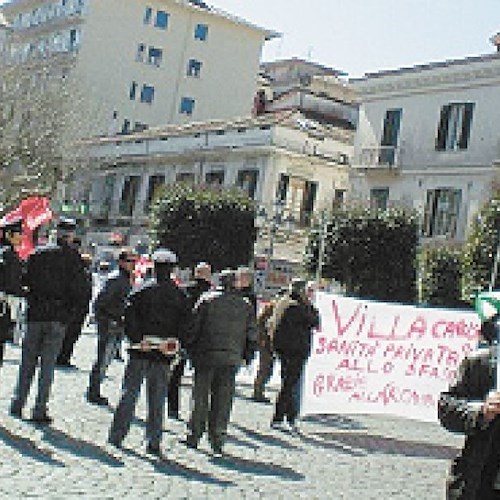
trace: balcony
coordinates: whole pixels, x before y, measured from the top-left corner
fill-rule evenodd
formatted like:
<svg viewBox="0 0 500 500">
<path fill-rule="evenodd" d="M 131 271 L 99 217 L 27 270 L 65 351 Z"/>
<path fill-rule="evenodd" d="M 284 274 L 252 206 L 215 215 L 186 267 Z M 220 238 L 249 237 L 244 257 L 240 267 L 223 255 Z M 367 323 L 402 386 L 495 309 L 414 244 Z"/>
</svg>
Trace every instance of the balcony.
<svg viewBox="0 0 500 500">
<path fill-rule="evenodd" d="M 401 148 L 394 146 L 375 146 L 377 147 L 362 148 L 352 165 L 353 168 L 364 169 L 398 170 L 401 165 Z"/>
</svg>

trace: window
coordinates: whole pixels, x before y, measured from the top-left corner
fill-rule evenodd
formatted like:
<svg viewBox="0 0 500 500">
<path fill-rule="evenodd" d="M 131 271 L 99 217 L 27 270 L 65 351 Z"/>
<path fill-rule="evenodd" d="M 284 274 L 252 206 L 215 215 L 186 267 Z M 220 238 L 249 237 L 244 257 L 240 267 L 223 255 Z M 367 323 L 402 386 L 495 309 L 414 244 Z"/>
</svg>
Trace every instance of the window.
<svg viewBox="0 0 500 500">
<path fill-rule="evenodd" d="M 431 237 L 436 236 L 447 236 L 454 237 L 456 236 L 462 193 L 460 189 L 446 188 L 440 188 L 427 191 L 427 197 L 425 211 L 423 232 L 425 236 Z"/>
<path fill-rule="evenodd" d="M 148 63 L 156 66 L 159 67 L 161 63 L 162 59 L 162 49 L 157 48 L 153 47 L 150 47 L 148 53 Z"/>
<path fill-rule="evenodd" d="M 134 124 L 134 129 L 133 127 L 134 132 L 141 132 L 146 130 L 150 127 L 147 124 L 137 121 Z"/>
<path fill-rule="evenodd" d="M 138 190 L 140 182 L 140 176 L 127 176 L 124 183 L 122 193 L 120 205 L 120 214 L 126 216 L 132 216 Z"/>
<path fill-rule="evenodd" d="M 149 210 L 152 202 L 158 189 L 165 184 L 165 176 L 160 174 L 156 174 L 149 177 L 147 196 L 145 204 L 145 210 Z"/>
<path fill-rule="evenodd" d="M 245 169 L 238 172 L 236 184 L 240 188 L 248 195 L 248 197 L 253 199 L 256 191 L 259 171 L 255 169 Z"/>
<path fill-rule="evenodd" d="M 136 61 L 140 62 L 144 62 L 144 57 L 146 46 L 144 43 L 139 43 L 138 45 L 136 57 Z"/>
<path fill-rule="evenodd" d="M 176 174 L 176 181 L 185 183 L 194 184 L 195 182 L 195 177 L 194 173 L 181 172 Z"/>
<path fill-rule="evenodd" d="M 389 165 L 391 166 L 395 164 L 396 156 L 396 149 L 398 145 L 398 141 L 401 123 L 402 109 L 392 109 L 386 111 L 383 128 L 379 158 L 379 163 L 382 165 Z"/>
<path fill-rule="evenodd" d="M 370 191 L 370 205 L 373 210 L 385 210 L 388 208 L 389 194 L 389 188 L 385 187 L 383 188 L 372 188 Z"/>
<path fill-rule="evenodd" d="M 114 189 L 115 181 L 115 176 L 112 174 L 106 174 L 104 181 L 102 203 L 104 210 L 106 214 L 110 211 L 112 205 Z"/>
<path fill-rule="evenodd" d="M 153 86 L 145 85 L 143 85 L 141 92 L 140 100 L 141 102 L 150 104 L 153 102 L 154 98 L 154 92 L 155 90 Z"/>
<path fill-rule="evenodd" d="M 215 171 L 208 172 L 206 173 L 205 180 L 206 184 L 211 185 L 223 185 L 224 183 L 224 170 L 213 170 Z"/>
<path fill-rule="evenodd" d="M 193 113 L 194 108 L 195 104 L 195 100 L 192 98 L 187 97 L 183 97 L 181 101 L 180 109 L 180 113 L 184 113 L 190 115 Z"/>
<path fill-rule="evenodd" d="M 345 198 L 346 190 L 340 189 L 335 189 L 333 198 L 332 203 L 332 210 L 339 210 L 343 208 Z"/>
<path fill-rule="evenodd" d="M 131 83 L 129 92 L 129 96 L 130 100 L 134 100 L 136 97 L 137 88 L 137 84 L 135 81 Z"/>
<path fill-rule="evenodd" d="M 169 14 L 164 11 L 159 10 L 156 14 L 155 27 L 166 30 L 168 26 L 168 20 Z"/>
<path fill-rule="evenodd" d="M 199 77 L 200 75 L 202 64 L 201 62 L 194 59 L 190 59 L 188 63 L 187 74 L 189 76 L 195 77 Z"/>
<path fill-rule="evenodd" d="M 462 150 L 467 149 L 470 135 L 474 103 L 452 103 L 442 107 L 436 142 L 436 150 L 440 151 L 449 150 Z"/>
<path fill-rule="evenodd" d="M 128 134 L 130 131 L 130 124 L 131 126 L 130 120 L 126 119 L 124 119 L 121 132 L 123 134 Z"/>
<path fill-rule="evenodd" d="M 204 41 L 207 39 L 208 35 L 208 26 L 204 24 L 197 24 L 195 28 L 194 37 L 197 40 Z"/>
<path fill-rule="evenodd" d="M 151 23 L 152 15 L 152 8 L 150 7 L 146 7 L 144 17 L 144 24 L 149 24 Z"/>
<path fill-rule="evenodd" d="M 72 51 L 78 49 L 80 43 L 78 30 L 74 29 L 71 29 L 69 33 L 69 50 Z"/>
</svg>

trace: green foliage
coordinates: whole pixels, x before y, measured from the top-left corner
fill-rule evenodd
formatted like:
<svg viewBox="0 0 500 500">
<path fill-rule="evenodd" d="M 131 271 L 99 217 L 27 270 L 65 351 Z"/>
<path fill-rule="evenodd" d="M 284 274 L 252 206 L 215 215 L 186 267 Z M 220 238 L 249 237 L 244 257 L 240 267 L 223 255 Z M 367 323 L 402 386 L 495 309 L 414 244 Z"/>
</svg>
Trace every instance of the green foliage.
<svg viewBox="0 0 500 500">
<path fill-rule="evenodd" d="M 329 221 L 322 227 L 326 235 L 322 271 L 322 277 L 332 278 L 344 285 L 347 293 L 366 298 L 392 301 L 413 302 L 416 296 L 415 269 L 417 245 L 417 220 L 415 215 L 401 210 L 390 209 L 386 211 L 354 210 L 335 213 Z M 315 272 L 318 264 L 320 230 L 317 225 L 311 232 L 306 254 L 305 267 L 310 272 Z"/>
<path fill-rule="evenodd" d="M 424 304 L 445 307 L 464 307 L 465 305 L 461 299 L 461 263 L 462 253 L 460 249 L 448 247 L 439 247 L 435 248 L 424 248 L 420 254 L 421 276 L 421 300 Z"/>
<path fill-rule="evenodd" d="M 493 265 L 497 247 L 499 241 L 500 223 L 500 193 L 498 190 L 489 202 L 483 207 L 475 220 L 473 221 L 466 244 L 464 248 L 462 263 L 463 285 L 463 299 L 471 303 L 475 296 L 476 292 L 488 289 L 490 282 Z M 497 290 L 500 286 L 500 280 L 498 274 L 493 288 Z"/>
<path fill-rule="evenodd" d="M 254 225 L 254 214 L 255 210 L 253 201 L 240 191 L 204 186 L 194 186 L 190 184 L 176 183 L 165 187 L 159 190 L 152 205 L 150 224 L 150 233 L 155 245 L 169 248 L 178 254 L 181 267 L 191 267 L 201 261 L 208 261 L 215 270 L 246 265 L 251 261 L 256 233 Z"/>
</svg>

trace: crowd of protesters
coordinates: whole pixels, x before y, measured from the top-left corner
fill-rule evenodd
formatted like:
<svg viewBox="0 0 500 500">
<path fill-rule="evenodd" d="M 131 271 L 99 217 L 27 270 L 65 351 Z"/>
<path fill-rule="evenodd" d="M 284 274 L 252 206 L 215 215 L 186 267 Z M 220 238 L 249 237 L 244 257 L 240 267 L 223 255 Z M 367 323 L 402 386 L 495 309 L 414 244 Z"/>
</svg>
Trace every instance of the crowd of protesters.
<svg viewBox="0 0 500 500">
<path fill-rule="evenodd" d="M 118 353 L 123 339 L 127 341 L 128 353 L 119 402 L 115 409 L 108 436 L 110 445 L 121 447 L 131 425 L 142 383 L 146 382 L 147 408 L 146 440 L 148 453 L 161 456 L 161 440 L 166 401 L 169 418 L 179 419 L 180 383 L 188 359 L 194 370 L 191 413 L 184 443 L 195 450 L 205 431 L 215 456 L 222 455 L 235 392 L 236 375 L 242 364 L 250 365 L 258 349 L 260 364 L 253 397 L 256 402 L 270 402 L 263 393 L 271 375 L 275 357 L 279 357 L 282 369 L 282 385 L 271 426 L 295 432 L 298 409 L 297 392 L 302 371 L 310 351 L 312 331 L 319 325 L 319 316 L 308 295 L 306 281 L 293 280 L 289 290 L 273 300 L 259 312 L 254 292 L 252 270 L 244 268 L 220 271 L 217 286 L 213 284 L 210 263 L 200 262 L 194 269 L 194 281 L 184 286 L 174 276 L 179 257 L 169 249 L 157 248 L 152 255 L 152 276 L 136 285 L 134 272 L 139 256 L 131 249 L 123 248 L 118 255 L 118 270 L 105 277 L 97 297 L 92 298 L 91 258 L 81 251 L 79 241 L 75 238 L 76 220 L 60 218 L 57 224 L 55 242 L 37 247 L 24 263 L 18 258 L 16 250 L 22 230 L 22 220 L 10 219 L 1 226 L 0 268 L 0 367 L 2 362 L 5 342 L 12 340 L 13 300 L 25 299 L 26 305 L 26 325 L 17 380 L 10 406 L 10 416 L 21 419 L 35 375 L 38 369 L 37 395 L 30 420 L 39 425 L 49 425 L 53 421 L 49 411 L 50 394 L 56 368 L 76 368 L 72 363 L 73 350 L 88 314 L 92 315 L 97 326 L 97 345 L 95 361 L 91 370 L 86 396 L 88 403 L 109 407 L 108 399 L 100 390 L 108 366 Z"/>
</svg>

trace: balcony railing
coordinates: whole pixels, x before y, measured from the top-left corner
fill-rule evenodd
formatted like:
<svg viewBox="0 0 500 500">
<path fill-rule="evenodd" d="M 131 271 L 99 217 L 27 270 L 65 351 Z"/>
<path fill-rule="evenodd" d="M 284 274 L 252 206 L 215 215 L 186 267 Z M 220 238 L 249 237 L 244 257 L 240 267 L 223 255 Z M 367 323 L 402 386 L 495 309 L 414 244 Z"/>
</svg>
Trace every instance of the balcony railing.
<svg viewBox="0 0 500 500">
<path fill-rule="evenodd" d="M 398 169 L 401 165 L 401 148 L 394 146 L 376 146 L 378 147 L 362 148 L 360 153 L 353 163 L 353 167 L 371 169 Z"/>
</svg>

